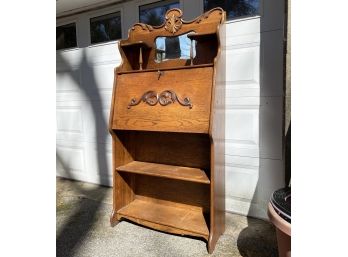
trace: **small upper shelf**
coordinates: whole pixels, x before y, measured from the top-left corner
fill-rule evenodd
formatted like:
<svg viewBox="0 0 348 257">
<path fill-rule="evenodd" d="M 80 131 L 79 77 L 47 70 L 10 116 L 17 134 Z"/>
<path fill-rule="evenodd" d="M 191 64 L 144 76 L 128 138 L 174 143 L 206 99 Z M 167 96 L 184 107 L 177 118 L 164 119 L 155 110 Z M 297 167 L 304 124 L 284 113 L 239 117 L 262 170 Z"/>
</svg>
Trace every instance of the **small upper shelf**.
<svg viewBox="0 0 348 257">
<path fill-rule="evenodd" d="M 196 168 L 169 165 L 154 163 L 135 161 L 133 161 L 127 164 L 117 167 L 116 170 L 120 172 L 127 172 L 145 175 L 161 177 L 180 180 L 195 182 L 197 183 L 210 184 L 210 180 L 208 178 L 206 174 L 203 170 Z"/>
<path fill-rule="evenodd" d="M 143 47 L 147 49 L 149 49 L 152 47 L 146 43 L 142 41 L 130 42 L 129 44 L 128 42 L 126 43 L 121 41 L 120 44 L 120 45 L 122 48 L 137 47 Z"/>
</svg>

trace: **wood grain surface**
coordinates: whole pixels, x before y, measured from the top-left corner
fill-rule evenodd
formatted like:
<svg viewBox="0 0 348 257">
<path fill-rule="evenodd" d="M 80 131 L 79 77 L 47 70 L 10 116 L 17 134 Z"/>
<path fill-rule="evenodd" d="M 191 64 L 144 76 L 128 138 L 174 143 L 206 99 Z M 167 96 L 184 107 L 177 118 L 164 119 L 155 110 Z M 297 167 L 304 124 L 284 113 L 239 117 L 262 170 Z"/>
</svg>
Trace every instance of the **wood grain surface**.
<svg viewBox="0 0 348 257">
<path fill-rule="evenodd" d="M 163 164 L 144 162 L 134 161 L 124 165 L 120 166 L 115 169 L 119 172 L 126 172 L 145 175 L 159 177 L 169 178 L 174 179 L 194 182 L 206 184 L 211 183 L 204 171 L 200 169 L 188 167 L 168 165 Z"/>
<path fill-rule="evenodd" d="M 181 70 L 174 70 L 162 71 L 160 78 L 158 72 L 150 72 L 127 74 L 118 75 L 115 101 L 117 102 L 114 114 L 112 128 L 119 129 L 153 131 L 167 131 L 180 132 L 203 133 L 208 133 L 209 129 L 210 106 L 211 100 L 211 87 L 213 76 L 213 67 L 206 67 L 204 68 Z M 152 106 L 142 101 L 137 105 L 130 108 L 128 106 L 133 98 L 140 99 L 144 94 L 151 90 L 159 94 L 166 90 L 171 90 L 175 92 L 179 98 L 183 99 L 188 96 L 193 106 L 191 110 L 188 106 L 181 106 L 177 101 L 168 105 L 163 106 L 158 103 Z"/>
<path fill-rule="evenodd" d="M 115 76 L 109 122 L 109 130 L 112 136 L 113 180 L 113 211 L 111 217 L 111 224 L 123 218 L 152 228 L 171 233 L 201 237 L 207 240 L 208 253 L 212 253 L 219 238 L 224 231 L 225 193 L 225 154 L 224 150 L 225 124 L 225 87 L 222 83 L 225 77 L 225 59 L 221 53 L 225 38 L 225 12 L 220 8 L 215 8 L 191 21 L 182 20 L 182 12 L 175 8 L 166 12 L 165 23 L 158 27 L 137 23 L 129 31 L 128 39 L 120 41 L 119 48 L 123 63 L 113 71 Z M 159 36 L 178 36 L 190 32 L 197 33 L 192 36 L 196 41 L 196 57 L 192 60 L 177 59 L 155 63 L 154 40 Z"/>
<path fill-rule="evenodd" d="M 202 237 L 207 239 L 209 232 L 207 225 L 202 212 L 196 210 L 192 210 L 176 207 L 163 205 L 156 203 L 144 201 L 137 199 L 117 212 L 118 216 L 134 220 L 138 223 L 146 225 L 157 229 L 159 228 L 167 232 L 179 234 L 188 234 Z"/>
</svg>

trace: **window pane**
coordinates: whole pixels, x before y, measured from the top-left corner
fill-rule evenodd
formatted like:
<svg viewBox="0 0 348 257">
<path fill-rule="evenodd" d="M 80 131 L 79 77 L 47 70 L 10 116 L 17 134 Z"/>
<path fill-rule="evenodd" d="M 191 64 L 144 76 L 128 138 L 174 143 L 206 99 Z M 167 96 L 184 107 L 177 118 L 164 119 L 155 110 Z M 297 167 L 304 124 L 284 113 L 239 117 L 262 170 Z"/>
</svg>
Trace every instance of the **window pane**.
<svg viewBox="0 0 348 257">
<path fill-rule="evenodd" d="M 110 14 L 101 16 L 93 18 L 90 19 L 90 26 L 91 42 L 92 44 L 97 43 L 120 39 L 122 37 L 121 24 L 121 17 L 120 12 Z"/>
<path fill-rule="evenodd" d="M 211 9 L 216 7 L 220 7 L 224 9 L 226 12 L 227 19 L 230 19 L 243 16 L 250 16 L 259 14 L 259 8 L 260 0 L 204 0 L 204 11 L 207 11 Z"/>
<path fill-rule="evenodd" d="M 154 3 L 151 4 L 143 5 L 139 7 L 139 19 L 140 23 L 143 23 L 148 24 L 154 26 L 158 26 L 163 24 L 164 22 L 164 18 L 165 14 L 169 9 L 176 8 L 180 8 L 180 6 L 179 1 L 163 1 Z"/>
<path fill-rule="evenodd" d="M 71 23 L 71 24 L 64 25 L 62 26 L 56 27 L 56 50 L 69 48 L 76 47 L 77 47 L 76 32 L 76 25 L 75 23 Z"/>
</svg>

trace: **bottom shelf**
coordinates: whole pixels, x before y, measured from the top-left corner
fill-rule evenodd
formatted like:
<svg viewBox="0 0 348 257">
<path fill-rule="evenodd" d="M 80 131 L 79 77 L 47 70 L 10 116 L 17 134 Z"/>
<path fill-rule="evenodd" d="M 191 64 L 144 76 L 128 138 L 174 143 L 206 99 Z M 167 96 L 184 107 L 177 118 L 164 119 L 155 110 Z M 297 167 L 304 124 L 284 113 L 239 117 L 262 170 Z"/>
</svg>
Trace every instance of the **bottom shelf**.
<svg viewBox="0 0 348 257">
<path fill-rule="evenodd" d="M 143 225 L 171 233 L 179 234 L 183 234 L 202 237 L 208 240 L 209 235 L 209 231 L 204 217 L 202 211 L 198 210 L 187 209 L 180 207 L 170 206 L 138 199 L 135 199 L 134 201 L 117 211 L 118 219 L 123 217 Z"/>
</svg>

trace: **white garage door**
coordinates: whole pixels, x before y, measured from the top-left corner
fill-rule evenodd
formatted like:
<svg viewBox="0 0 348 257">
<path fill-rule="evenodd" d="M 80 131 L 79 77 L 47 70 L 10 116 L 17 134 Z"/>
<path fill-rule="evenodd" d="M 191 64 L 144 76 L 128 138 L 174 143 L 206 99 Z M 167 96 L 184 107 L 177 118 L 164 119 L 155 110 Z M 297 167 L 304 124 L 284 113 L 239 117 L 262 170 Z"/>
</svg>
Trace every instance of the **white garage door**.
<svg viewBox="0 0 348 257">
<path fill-rule="evenodd" d="M 226 75 L 226 210 L 258 217 L 266 218 L 266 205 L 273 190 L 283 186 L 284 180 L 284 173 L 282 153 L 282 126 L 283 98 L 282 66 L 283 58 L 282 36 L 283 30 L 283 1 L 273 0 L 269 1 L 261 1 L 260 16 L 227 21 L 227 39 L 225 53 L 227 58 Z M 108 133 L 107 127 L 113 81 L 113 69 L 120 64 L 120 58 L 115 41 L 91 45 L 90 32 L 90 19 L 110 13 L 121 13 L 122 35 L 126 39 L 128 29 L 133 23 L 138 22 L 138 7 L 155 1 L 129 1 L 114 7 L 99 10 L 57 20 L 57 25 L 76 23 L 77 39 L 78 48 L 57 51 L 57 175 L 98 184 L 111 185 L 111 138 Z M 203 12 L 203 1 L 179 1 L 185 15 L 185 19 L 191 19 Z"/>
</svg>

